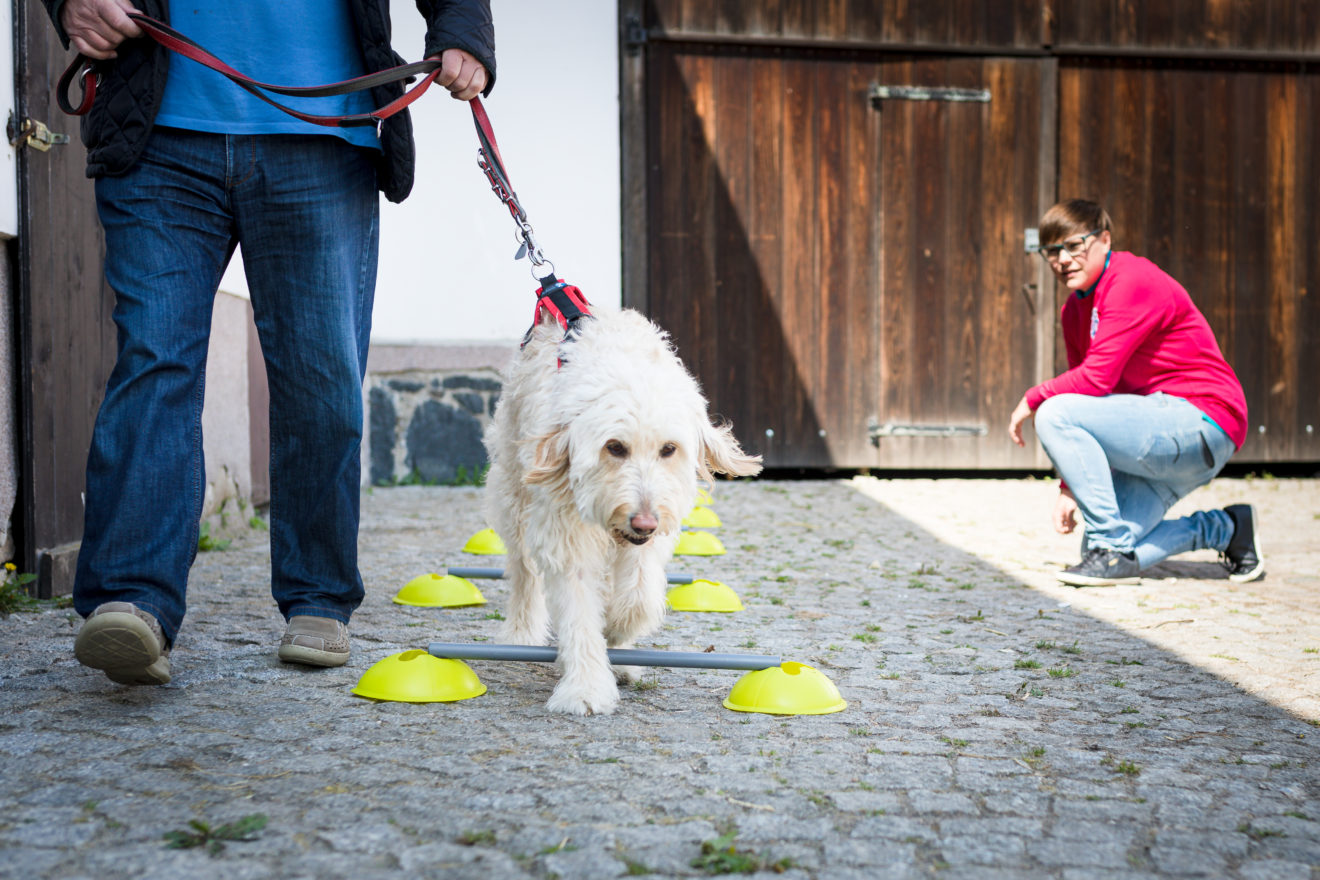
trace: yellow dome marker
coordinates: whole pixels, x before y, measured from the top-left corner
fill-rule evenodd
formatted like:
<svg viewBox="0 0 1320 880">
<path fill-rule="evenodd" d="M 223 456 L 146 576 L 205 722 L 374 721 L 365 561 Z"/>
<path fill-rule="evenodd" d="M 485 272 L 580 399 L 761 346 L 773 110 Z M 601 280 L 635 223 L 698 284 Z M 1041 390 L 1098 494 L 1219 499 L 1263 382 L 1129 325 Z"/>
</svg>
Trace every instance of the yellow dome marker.
<svg viewBox="0 0 1320 880">
<path fill-rule="evenodd" d="M 471 554 L 482 555 L 502 555 L 507 553 L 507 549 L 497 533 L 493 529 L 487 528 L 475 533 L 463 547 L 463 551 Z"/>
<path fill-rule="evenodd" d="M 714 612 L 729 613 L 744 610 L 744 606 L 735 592 L 723 583 L 704 579 L 697 579 L 689 583 L 677 586 L 669 591 L 666 598 L 670 608 L 676 611 L 693 612 Z"/>
<path fill-rule="evenodd" d="M 674 549 L 674 555 L 716 556 L 725 554 L 726 550 L 718 538 L 709 532 L 699 531 L 683 531 Z"/>
<path fill-rule="evenodd" d="M 847 705 L 831 680 L 813 667 L 793 661 L 787 661 L 778 666 L 747 673 L 735 684 L 723 705 L 735 711 L 783 715 L 818 715 L 842 711 Z"/>
<path fill-rule="evenodd" d="M 434 657 L 425 650 L 415 649 L 386 657 L 376 663 L 363 674 L 358 683 L 352 690 L 353 694 L 375 700 L 418 703 L 459 701 L 482 695 L 488 690 L 468 665 L 460 660 Z"/>
<path fill-rule="evenodd" d="M 412 579 L 400 589 L 392 601 L 396 604 L 419 607 L 460 607 L 486 604 L 488 602 L 474 584 L 464 578 L 448 574 L 429 573 Z"/>
</svg>

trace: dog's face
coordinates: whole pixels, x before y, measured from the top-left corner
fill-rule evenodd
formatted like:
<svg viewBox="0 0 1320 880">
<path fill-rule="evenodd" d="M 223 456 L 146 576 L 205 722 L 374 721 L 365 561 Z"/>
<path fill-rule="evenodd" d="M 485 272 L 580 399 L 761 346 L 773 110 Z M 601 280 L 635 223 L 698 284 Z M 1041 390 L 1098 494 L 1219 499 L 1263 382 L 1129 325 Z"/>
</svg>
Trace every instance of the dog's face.
<svg viewBox="0 0 1320 880">
<path fill-rule="evenodd" d="M 529 479 L 565 479 L 580 517 L 607 530 L 618 542 L 644 545 L 656 534 L 676 534 L 685 513 L 694 504 L 701 443 L 699 426 L 692 424 L 689 406 L 676 413 L 662 395 L 643 400 L 628 389 L 619 389 L 592 402 L 569 423 L 542 440 L 538 448 L 538 469 Z"/>
<path fill-rule="evenodd" d="M 661 354 L 611 364 L 612 370 L 593 369 L 583 380 L 566 383 L 565 411 L 573 414 L 571 419 L 538 442 L 535 467 L 523 476 L 528 484 L 564 481 L 582 518 L 607 530 L 621 544 L 645 545 L 657 534 L 677 534 L 683 517 L 694 506 L 698 479 L 712 480 L 714 472 L 746 476 L 760 471 L 759 458 L 744 455 L 728 428 L 711 425 L 699 386 L 667 347 Z"/>
</svg>

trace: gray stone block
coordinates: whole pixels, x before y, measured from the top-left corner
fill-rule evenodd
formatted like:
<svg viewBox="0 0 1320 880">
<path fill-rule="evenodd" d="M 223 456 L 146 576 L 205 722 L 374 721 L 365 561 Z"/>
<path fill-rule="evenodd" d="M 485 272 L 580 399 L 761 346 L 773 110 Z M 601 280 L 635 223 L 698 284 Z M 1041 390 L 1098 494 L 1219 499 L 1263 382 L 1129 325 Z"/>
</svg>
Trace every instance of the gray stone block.
<svg viewBox="0 0 1320 880">
<path fill-rule="evenodd" d="M 502 383 L 498 380 L 485 377 L 477 377 L 468 375 L 446 376 L 442 382 L 443 387 L 450 390 L 465 389 L 483 392 L 496 392 L 502 389 Z"/>
<path fill-rule="evenodd" d="M 416 408 L 407 430 L 407 461 L 425 483 L 450 483 L 456 479 L 460 465 L 471 472 L 486 464 L 488 459 L 482 440 L 483 429 L 481 423 L 469 413 L 435 401 L 426 401 Z"/>
<path fill-rule="evenodd" d="M 480 415 L 484 413 L 485 409 L 485 402 L 482 396 L 476 392 L 455 392 L 452 396 L 454 401 L 469 412 L 475 415 Z"/>
<path fill-rule="evenodd" d="M 392 400 L 389 394 L 379 387 L 373 387 L 368 394 L 369 424 L 370 480 L 373 485 L 389 484 L 394 478 L 394 450 L 397 440 L 396 428 L 397 414 Z"/>
</svg>

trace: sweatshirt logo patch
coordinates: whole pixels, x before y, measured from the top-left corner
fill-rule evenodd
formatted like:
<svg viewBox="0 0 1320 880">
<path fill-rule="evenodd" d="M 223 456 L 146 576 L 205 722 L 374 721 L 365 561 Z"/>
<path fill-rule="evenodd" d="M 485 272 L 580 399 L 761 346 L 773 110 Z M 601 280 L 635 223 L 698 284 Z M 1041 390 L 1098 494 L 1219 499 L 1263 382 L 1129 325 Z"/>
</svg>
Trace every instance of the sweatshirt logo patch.
<svg viewBox="0 0 1320 880">
<path fill-rule="evenodd" d="M 1098 310 L 1093 310 L 1090 317 L 1090 338 L 1094 340 L 1099 328 L 1099 320 L 1100 318 Z"/>
</svg>

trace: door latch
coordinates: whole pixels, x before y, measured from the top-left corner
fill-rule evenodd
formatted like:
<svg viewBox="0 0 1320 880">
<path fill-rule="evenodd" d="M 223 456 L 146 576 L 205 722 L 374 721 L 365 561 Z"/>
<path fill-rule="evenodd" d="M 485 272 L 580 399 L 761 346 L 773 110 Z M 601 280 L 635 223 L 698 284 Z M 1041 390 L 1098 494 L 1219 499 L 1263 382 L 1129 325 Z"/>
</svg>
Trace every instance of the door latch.
<svg viewBox="0 0 1320 880">
<path fill-rule="evenodd" d="M 24 145 L 45 153 L 53 146 L 68 144 L 69 135 L 52 132 L 42 121 L 25 118 L 20 126 L 16 124 L 14 116 L 10 114 L 6 129 L 10 145 L 20 150 Z"/>
</svg>

